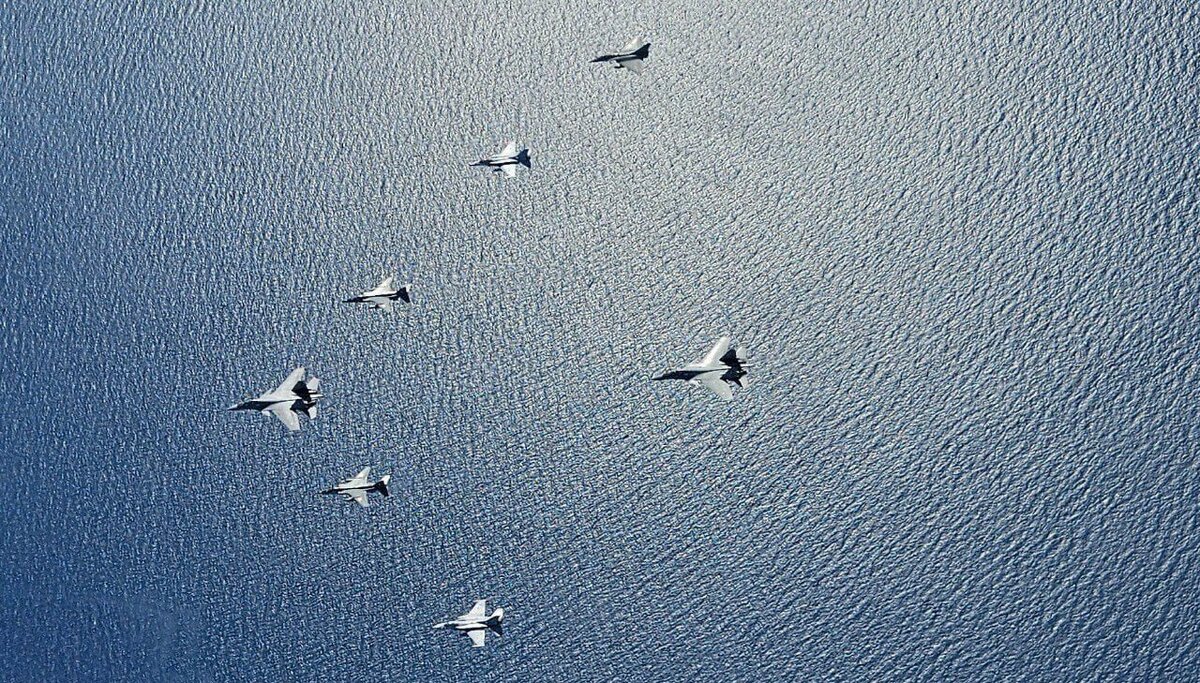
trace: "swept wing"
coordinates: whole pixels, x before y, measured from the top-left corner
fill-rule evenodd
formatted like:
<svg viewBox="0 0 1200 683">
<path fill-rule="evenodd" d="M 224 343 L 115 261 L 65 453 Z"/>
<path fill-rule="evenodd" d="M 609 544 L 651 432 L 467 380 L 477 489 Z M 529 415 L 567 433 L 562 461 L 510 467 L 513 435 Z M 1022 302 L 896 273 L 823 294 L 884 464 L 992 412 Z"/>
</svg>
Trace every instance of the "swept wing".
<svg viewBox="0 0 1200 683">
<path fill-rule="evenodd" d="M 264 415 L 268 413 L 279 419 L 290 431 L 295 432 L 300 430 L 299 420 L 295 412 L 292 411 L 289 403 L 281 402 L 270 406 L 263 411 Z"/>
<path fill-rule="evenodd" d="M 353 500 L 362 507 L 369 507 L 368 497 L 366 492 L 360 489 L 353 489 L 341 492 L 350 500 Z"/>
<path fill-rule="evenodd" d="M 486 609 L 487 599 L 482 599 L 476 601 L 470 610 L 463 616 L 471 618 L 482 618 L 486 613 Z"/>
<path fill-rule="evenodd" d="M 722 378 L 724 371 L 715 371 L 695 376 L 692 381 L 708 389 L 722 399 L 727 401 L 732 399 L 732 391 L 728 384 Z"/>
<path fill-rule="evenodd" d="M 629 70 L 638 75 L 642 74 L 644 70 L 644 62 L 640 59 L 634 58 L 632 59 L 618 60 L 619 65 Z"/>
<path fill-rule="evenodd" d="M 727 351 L 729 347 L 731 339 L 727 336 L 722 336 L 716 341 L 712 347 L 700 362 L 706 366 L 711 366 L 717 364 Z"/>
<path fill-rule="evenodd" d="M 288 392 L 294 392 L 296 385 L 301 382 L 305 374 L 305 367 L 298 367 L 291 372 L 288 376 L 272 393 L 277 394 Z"/>
</svg>

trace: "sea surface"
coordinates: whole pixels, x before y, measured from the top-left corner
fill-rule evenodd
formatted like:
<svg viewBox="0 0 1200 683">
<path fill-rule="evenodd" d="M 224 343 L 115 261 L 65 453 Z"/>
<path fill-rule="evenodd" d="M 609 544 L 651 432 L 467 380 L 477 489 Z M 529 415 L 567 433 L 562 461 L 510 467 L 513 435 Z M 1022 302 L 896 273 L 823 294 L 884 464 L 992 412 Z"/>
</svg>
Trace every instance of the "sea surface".
<svg viewBox="0 0 1200 683">
<path fill-rule="evenodd" d="M 0 681 L 1194 681 L 1200 678 L 1200 97 L 1200 12 L 1190 3 L 815 1 L 586 3 L 546 0 L 455 2 L 6 0 L 0 16 Z M 694 387 L 647 378 L 693 359 L 724 333 L 751 351 L 750 385 L 727 404 Z M 328 398 L 302 433 L 228 406 L 272 388 L 299 364 L 321 378 Z M 506 610 L 505 635 L 481 649 L 429 626 L 485 597 Z M 393 496 L 366 509 L 315 493 L 366 465 L 392 477 Z M 414 303 L 393 316 L 341 303 L 392 272 L 414 283 Z M 466 165 L 511 139 L 532 149 L 533 169 L 511 180 Z M 643 77 L 587 61 L 640 33 L 653 43 Z"/>
</svg>

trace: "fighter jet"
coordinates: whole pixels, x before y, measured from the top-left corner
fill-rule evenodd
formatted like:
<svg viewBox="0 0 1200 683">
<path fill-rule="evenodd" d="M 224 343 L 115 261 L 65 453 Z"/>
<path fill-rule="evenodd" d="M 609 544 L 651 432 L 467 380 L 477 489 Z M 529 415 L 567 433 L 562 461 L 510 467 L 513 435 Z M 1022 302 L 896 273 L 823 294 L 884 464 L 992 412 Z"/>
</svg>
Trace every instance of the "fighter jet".
<svg viewBox="0 0 1200 683">
<path fill-rule="evenodd" d="M 370 482 L 368 478 L 371 468 L 365 467 L 353 477 L 342 481 L 333 487 L 320 493 L 324 495 L 340 494 L 348 500 L 353 500 L 362 507 L 369 507 L 368 492 L 379 492 L 385 497 L 389 496 L 388 482 L 390 481 L 390 475 L 386 475 L 376 482 Z"/>
<path fill-rule="evenodd" d="M 377 309 L 381 309 L 387 312 L 393 312 L 393 305 L 396 300 L 401 300 L 406 303 L 411 303 L 411 283 L 403 284 L 397 288 L 394 284 L 395 276 L 389 276 L 373 289 L 348 299 L 343 303 L 366 303 Z"/>
<path fill-rule="evenodd" d="M 297 412 L 304 411 L 311 420 L 317 416 L 316 400 L 324 395 L 319 392 L 319 379 L 315 377 L 305 378 L 305 367 L 299 367 L 292 371 L 284 382 L 275 389 L 256 398 L 230 407 L 230 411 L 247 410 L 259 410 L 265 415 L 272 415 L 280 420 L 292 432 L 299 431 L 300 425 Z"/>
<path fill-rule="evenodd" d="M 694 385 L 705 387 L 724 400 L 730 400 L 732 396 L 731 383 L 744 388 L 748 362 L 747 352 L 744 347 L 739 347 L 735 350 L 729 348 L 730 338 L 726 335 L 717 340 L 709 351 L 703 358 L 677 369 L 670 370 L 652 379 L 659 380 L 678 379 L 685 380 Z"/>
<path fill-rule="evenodd" d="M 649 55 L 650 44 L 639 37 L 632 40 L 622 48 L 619 53 L 602 55 L 592 60 L 592 63 L 612 62 L 616 68 L 625 68 L 640 76 L 644 69 L 644 61 Z"/>
<path fill-rule="evenodd" d="M 472 646 L 478 648 L 484 646 L 487 631 L 491 630 L 503 636 L 502 622 L 504 615 L 504 609 L 497 607 L 489 617 L 487 613 L 487 602 L 484 598 L 476 601 L 470 611 L 454 619 L 433 625 L 434 629 L 450 628 L 469 637 L 472 642 Z"/>
<path fill-rule="evenodd" d="M 528 168 L 532 168 L 528 148 L 518 151 L 515 141 L 509 141 L 501 152 L 489 157 L 485 157 L 470 165 L 489 167 L 495 172 L 502 172 L 508 177 L 516 177 L 519 164 Z"/>
</svg>

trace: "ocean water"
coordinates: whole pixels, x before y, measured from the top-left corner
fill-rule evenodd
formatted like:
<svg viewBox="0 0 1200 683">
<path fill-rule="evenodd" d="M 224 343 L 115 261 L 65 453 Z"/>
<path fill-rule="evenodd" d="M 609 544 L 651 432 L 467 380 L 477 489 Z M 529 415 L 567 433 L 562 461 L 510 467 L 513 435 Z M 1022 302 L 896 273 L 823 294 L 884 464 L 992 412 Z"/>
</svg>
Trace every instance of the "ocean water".
<svg viewBox="0 0 1200 683">
<path fill-rule="evenodd" d="M 0 4 L 0 381 L 0 681 L 1184 681 L 1200 679 L 1198 320 L 1197 92 L 1200 16 L 1187 3 L 674 2 L 580 5 L 559 0 L 458 3 L 208 2 Z M 750 387 L 725 404 L 688 385 L 646 381 L 654 373 L 697 357 L 722 332 L 751 349 Z M 322 379 L 329 399 L 300 434 L 226 406 L 270 388 L 301 363 Z M 485 596 L 506 609 L 506 633 L 481 650 L 429 626 Z M 365 510 L 315 493 L 366 464 L 392 476 L 393 496 Z M 415 303 L 393 317 L 339 303 L 392 271 L 415 283 Z M 532 149 L 534 169 L 510 181 L 465 165 L 511 138 Z M 586 62 L 641 32 L 654 44 L 644 77 Z"/>
</svg>

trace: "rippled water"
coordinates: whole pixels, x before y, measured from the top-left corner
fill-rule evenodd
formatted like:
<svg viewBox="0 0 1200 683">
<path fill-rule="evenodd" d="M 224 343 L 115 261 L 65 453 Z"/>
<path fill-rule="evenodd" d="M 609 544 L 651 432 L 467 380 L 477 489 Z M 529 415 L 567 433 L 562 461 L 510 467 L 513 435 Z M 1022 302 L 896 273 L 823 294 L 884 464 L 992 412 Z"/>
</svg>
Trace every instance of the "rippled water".
<svg viewBox="0 0 1200 683">
<path fill-rule="evenodd" d="M 1197 13 L 1185 4 L 925 3 L 660 2 L 626 7 L 559 2 L 305 3 L 11 4 L 0 7 L 2 67 L 0 401 L 0 679 L 17 681 L 434 680 L 581 681 L 1192 680 L 1198 677 L 1198 444 Z M 692 359 L 724 331 L 752 350 L 751 386 L 726 405 L 687 385 L 647 382 L 651 373 Z M 322 416 L 299 434 L 225 406 L 274 386 L 298 363 L 320 375 L 330 398 Z M 480 597 L 506 607 L 506 634 L 481 651 L 428 626 Z M 392 269 L 416 283 L 416 304 L 393 318 L 338 303 Z M 393 497 L 364 511 L 314 493 L 367 464 L 393 474 Z M 511 137 L 533 149 L 534 170 L 510 182 L 464 166 Z M 643 78 L 586 62 L 641 30 L 654 44 Z"/>
</svg>

